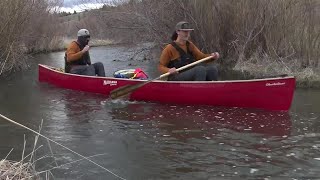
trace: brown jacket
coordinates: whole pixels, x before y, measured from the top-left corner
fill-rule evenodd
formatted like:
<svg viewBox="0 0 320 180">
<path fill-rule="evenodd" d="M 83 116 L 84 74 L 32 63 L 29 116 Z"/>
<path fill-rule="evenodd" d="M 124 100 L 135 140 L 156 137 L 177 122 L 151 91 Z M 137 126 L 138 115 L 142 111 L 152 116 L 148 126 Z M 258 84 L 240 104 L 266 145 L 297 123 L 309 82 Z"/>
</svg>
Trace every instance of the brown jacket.
<svg viewBox="0 0 320 180">
<path fill-rule="evenodd" d="M 159 63 L 158 68 L 161 73 L 167 73 L 169 70 L 168 66 L 169 62 L 175 60 L 179 58 L 180 56 L 179 52 L 170 44 L 168 44 L 164 49 L 161 54 Z M 206 57 L 210 56 L 210 54 L 205 54 L 200 51 L 193 43 L 189 41 L 189 49 L 192 53 L 195 59 L 198 60 L 202 59 Z M 182 45 L 177 43 L 176 44 L 186 52 L 187 52 L 187 46 L 186 44 Z"/>
</svg>

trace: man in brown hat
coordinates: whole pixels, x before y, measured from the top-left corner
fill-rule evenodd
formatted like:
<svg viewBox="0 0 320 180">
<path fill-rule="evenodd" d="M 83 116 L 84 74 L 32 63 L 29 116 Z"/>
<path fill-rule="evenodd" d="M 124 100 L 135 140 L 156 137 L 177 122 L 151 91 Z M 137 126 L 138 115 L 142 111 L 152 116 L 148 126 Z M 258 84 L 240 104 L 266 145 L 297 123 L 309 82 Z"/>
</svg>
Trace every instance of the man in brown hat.
<svg viewBox="0 0 320 180">
<path fill-rule="evenodd" d="M 191 63 L 209 56 L 213 56 L 214 60 L 219 58 L 219 53 L 217 52 L 209 54 L 205 54 L 198 49 L 191 41 L 189 41 L 190 36 L 190 32 L 194 30 L 188 22 L 182 21 L 176 24 L 175 31 L 172 36 L 172 43 L 168 44 L 164 49 L 161 54 L 159 63 L 158 68 L 160 72 L 165 73 L 169 72 L 170 74 L 168 78 L 169 81 L 218 81 L 218 70 L 216 66 L 212 65 L 205 66 L 202 64 L 196 66 L 190 69 L 188 69 L 179 73 L 176 69 Z"/>
</svg>

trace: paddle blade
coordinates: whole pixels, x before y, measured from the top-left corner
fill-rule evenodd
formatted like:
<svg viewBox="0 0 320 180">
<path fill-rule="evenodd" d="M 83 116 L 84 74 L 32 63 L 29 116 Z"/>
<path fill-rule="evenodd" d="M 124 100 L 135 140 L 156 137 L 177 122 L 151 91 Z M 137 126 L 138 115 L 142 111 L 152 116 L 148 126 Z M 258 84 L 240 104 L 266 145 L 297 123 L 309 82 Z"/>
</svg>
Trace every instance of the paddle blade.
<svg viewBox="0 0 320 180">
<path fill-rule="evenodd" d="M 151 81 L 147 81 L 147 82 L 138 83 L 134 85 L 126 85 L 122 87 L 115 89 L 110 92 L 110 95 L 111 99 L 115 99 L 126 96 L 127 95 L 132 92 L 141 87 L 150 82 Z"/>
</svg>

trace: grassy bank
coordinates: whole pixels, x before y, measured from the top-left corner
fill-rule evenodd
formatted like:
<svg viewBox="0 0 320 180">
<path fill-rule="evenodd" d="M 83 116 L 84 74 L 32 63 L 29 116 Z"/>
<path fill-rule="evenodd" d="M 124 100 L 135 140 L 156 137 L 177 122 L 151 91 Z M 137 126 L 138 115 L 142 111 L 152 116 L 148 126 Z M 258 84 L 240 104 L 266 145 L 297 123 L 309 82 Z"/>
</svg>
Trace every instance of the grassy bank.
<svg viewBox="0 0 320 180">
<path fill-rule="evenodd" d="M 320 70 L 317 68 L 308 67 L 302 68 L 300 66 L 300 60 L 296 59 L 297 60 L 283 61 L 278 59 L 274 59 L 266 57 L 263 59 L 258 59 L 252 58 L 247 61 L 241 63 L 237 63 L 233 68 L 235 70 L 249 75 L 253 77 L 266 77 L 275 75 L 279 75 L 286 74 L 291 76 L 295 76 L 296 80 L 296 87 L 301 88 L 313 88 L 320 89 Z"/>
</svg>

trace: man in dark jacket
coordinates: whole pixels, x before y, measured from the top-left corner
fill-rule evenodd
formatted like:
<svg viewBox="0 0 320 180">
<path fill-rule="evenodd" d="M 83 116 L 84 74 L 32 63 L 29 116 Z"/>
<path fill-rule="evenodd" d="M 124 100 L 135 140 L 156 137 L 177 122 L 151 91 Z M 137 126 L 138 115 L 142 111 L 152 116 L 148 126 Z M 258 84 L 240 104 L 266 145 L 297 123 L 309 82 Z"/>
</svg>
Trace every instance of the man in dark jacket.
<svg viewBox="0 0 320 180">
<path fill-rule="evenodd" d="M 65 56 L 65 72 L 75 74 L 83 75 L 96 76 L 100 76 L 104 77 L 105 73 L 103 63 L 99 62 L 92 64 L 91 63 L 89 52 L 89 47 L 88 43 L 90 39 L 90 35 L 88 30 L 86 29 L 80 29 L 77 34 L 78 38 L 77 41 L 75 41 L 71 42 L 71 43 L 67 49 Z"/>
</svg>

